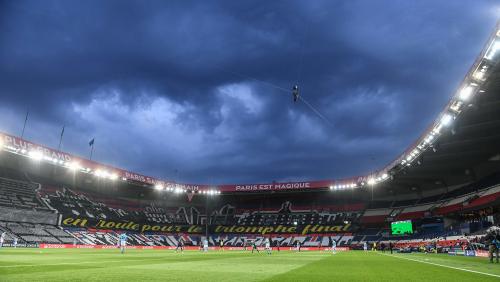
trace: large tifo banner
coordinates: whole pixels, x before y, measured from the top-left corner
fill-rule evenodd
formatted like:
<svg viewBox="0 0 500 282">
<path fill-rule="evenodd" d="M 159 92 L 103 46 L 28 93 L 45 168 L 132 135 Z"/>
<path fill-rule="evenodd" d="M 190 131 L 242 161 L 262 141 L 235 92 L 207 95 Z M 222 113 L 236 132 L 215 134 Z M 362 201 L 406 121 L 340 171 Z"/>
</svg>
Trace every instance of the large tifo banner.
<svg viewBox="0 0 500 282">
<path fill-rule="evenodd" d="M 78 217 L 64 217 L 61 222 L 62 227 L 90 228 L 95 229 L 120 231 L 145 232 L 183 233 L 190 234 L 205 234 L 205 226 L 199 225 L 156 224 L 138 223 L 131 221 L 124 221 L 100 220 Z M 209 226 L 209 232 L 213 234 L 257 234 L 261 235 L 272 234 L 300 234 L 305 235 L 309 234 L 336 233 L 342 233 L 351 232 L 351 224 L 344 224 L 340 225 L 305 225 L 291 226 L 287 225 L 267 226 L 263 226 L 213 225 Z"/>
<path fill-rule="evenodd" d="M 0 132 L 0 149 L 4 148 L 9 151 L 21 155 L 28 156 L 33 156 L 32 152 L 36 152 L 40 159 L 42 161 L 58 165 L 67 165 L 75 163 L 85 169 L 90 169 L 90 172 L 99 171 L 105 171 L 107 175 L 116 175 L 117 179 L 129 180 L 152 185 L 162 185 L 164 188 L 181 189 L 194 192 L 213 189 L 214 185 L 194 184 L 183 184 L 170 181 L 166 181 L 102 164 L 66 153 L 25 140 L 15 136 Z M 367 176 L 355 177 L 351 179 L 341 180 L 304 181 L 294 182 L 278 182 L 254 184 L 242 184 L 220 185 L 214 188 L 222 192 L 270 191 L 289 190 L 303 190 L 324 189 L 334 185 L 353 184 L 367 181 Z"/>
</svg>

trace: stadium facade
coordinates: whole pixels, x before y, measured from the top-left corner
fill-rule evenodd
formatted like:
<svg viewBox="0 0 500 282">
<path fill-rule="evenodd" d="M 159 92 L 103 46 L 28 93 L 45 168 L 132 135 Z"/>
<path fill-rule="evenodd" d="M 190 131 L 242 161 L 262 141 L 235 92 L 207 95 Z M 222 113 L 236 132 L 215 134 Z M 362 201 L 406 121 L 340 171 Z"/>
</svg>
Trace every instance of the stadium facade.
<svg viewBox="0 0 500 282">
<path fill-rule="evenodd" d="M 365 242 L 384 244 L 392 242 L 400 248 L 415 248 L 431 245 L 441 251 L 450 251 L 458 243 L 462 249 L 469 248 L 479 255 L 482 237 L 488 227 L 500 223 L 500 134 L 500 25 L 495 30 L 444 110 L 418 140 L 390 164 L 370 174 L 346 179 L 273 183 L 218 185 L 176 183 L 99 163 L 40 145 L 6 133 L 0 133 L 0 232 L 6 232 L 6 246 L 11 246 L 15 240 L 19 246 L 38 247 L 105 247 L 117 245 L 119 233 L 127 232 L 132 246 L 148 248 L 173 248 L 182 239 L 188 246 L 197 247 L 206 237 L 211 246 L 220 246 L 220 240 L 229 248 L 243 248 L 250 241 L 256 241 L 260 245 L 265 238 L 270 238 L 274 247 L 292 248 L 299 242 L 304 249 L 318 249 L 331 246 L 334 239 L 341 248 L 361 248 Z M 410 220 L 413 230 L 404 234 L 391 235 L 391 223 Z"/>
</svg>

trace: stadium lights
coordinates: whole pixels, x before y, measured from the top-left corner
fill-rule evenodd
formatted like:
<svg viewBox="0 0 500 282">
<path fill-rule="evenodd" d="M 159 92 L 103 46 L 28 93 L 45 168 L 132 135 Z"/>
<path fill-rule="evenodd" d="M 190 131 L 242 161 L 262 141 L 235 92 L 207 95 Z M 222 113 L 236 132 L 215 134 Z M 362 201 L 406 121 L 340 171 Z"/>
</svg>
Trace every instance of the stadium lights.
<svg viewBox="0 0 500 282">
<path fill-rule="evenodd" d="M 453 119 L 453 116 L 450 114 L 446 114 L 441 118 L 440 123 L 440 125 L 445 126 L 449 126 L 451 123 Z"/>
<path fill-rule="evenodd" d="M 374 185 L 375 183 L 375 179 L 371 178 L 370 177 L 367 181 L 367 184 L 370 185 Z"/>
<path fill-rule="evenodd" d="M 485 56 L 483 57 L 489 60 L 493 60 L 495 57 L 497 53 L 500 49 L 500 42 L 499 40 L 495 40 L 490 46 L 487 51 Z"/>
<path fill-rule="evenodd" d="M 385 180 L 388 178 L 388 174 L 386 173 L 385 172 L 382 176 L 382 179 Z"/>
<path fill-rule="evenodd" d="M 75 162 L 73 162 L 69 164 L 69 169 L 74 170 L 78 170 L 82 169 L 82 168 L 79 163 Z"/>
<path fill-rule="evenodd" d="M 162 184 L 157 184 L 154 186 L 156 190 L 163 190 L 164 188 Z"/>
<path fill-rule="evenodd" d="M 480 81 L 484 81 L 485 79 L 485 75 L 488 70 L 489 66 L 487 65 L 482 65 L 481 67 L 476 70 L 473 74 L 473 78 Z"/>
<path fill-rule="evenodd" d="M 30 151 L 28 155 L 29 155 L 29 157 L 33 159 L 38 161 L 43 159 L 43 154 L 39 151 Z"/>
<path fill-rule="evenodd" d="M 435 134 L 439 134 L 442 128 L 442 125 L 441 124 L 437 125 L 432 131 L 432 134 L 437 135 Z"/>
<path fill-rule="evenodd" d="M 467 101 L 472 95 L 477 86 L 478 85 L 473 83 L 468 86 L 464 87 L 460 92 L 458 98 L 463 101 Z"/>
<path fill-rule="evenodd" d="M 434 138 L 434 135 L 433 134 L 429 134 L 424 140 L 424 143 L 428 143 L 427 144 L 431 143 Z"/>
<path fill-rule="evenodd" d="M 115 180 L 118 179 L 118 175 L 116 173 L 112 173 L 109 175 L 109 179 L 111 180 Z"/>
<path fill-rule="evenodd" d="M 98 169 L 99 170 L 97 170 L 93 173 L 98 177 L 108 177 L 109 173 L 106 171 Z"/>
</svg>

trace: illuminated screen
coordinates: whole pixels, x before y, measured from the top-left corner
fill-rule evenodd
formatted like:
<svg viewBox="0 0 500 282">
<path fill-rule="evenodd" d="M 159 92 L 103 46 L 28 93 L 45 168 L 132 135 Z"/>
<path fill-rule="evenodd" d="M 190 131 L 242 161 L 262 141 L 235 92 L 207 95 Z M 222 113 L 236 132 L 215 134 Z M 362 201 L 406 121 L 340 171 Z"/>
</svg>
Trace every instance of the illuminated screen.
<svg viewBox="0 0 500 282">
<path fill-rule="evenodd" d="M 407 221 L 401 221 L 393 222 L 391 223 L 391 227 L 392 235 L 397 235 L 412 234 L 413 232 L 412 222 L 409 220 L 405 220 Z"/>
</svg>

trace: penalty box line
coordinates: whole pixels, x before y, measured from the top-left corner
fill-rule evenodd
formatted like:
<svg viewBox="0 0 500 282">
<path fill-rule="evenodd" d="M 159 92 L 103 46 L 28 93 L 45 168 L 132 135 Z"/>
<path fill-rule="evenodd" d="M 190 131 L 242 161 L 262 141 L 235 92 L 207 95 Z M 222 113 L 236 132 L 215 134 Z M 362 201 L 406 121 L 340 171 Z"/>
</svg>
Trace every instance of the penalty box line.
<svg viewBox="0 0 500 282">
<path fill-rule="evenodd" d="M 462 268 L 446 265 L 430 262 L 424 261 L 417 259 L 410 258 L 399 256 L 392 255 L 386 254 L 380 254 L 383 255 L 388 256 L 390 257 L 403 259 L 411 261 L 423 263 L 432 265 L 437 266 L 458 270 L 469 272 L 479 274 L 496 277 L 500 278 L 500 275 L 493 274 L 489 273 L 472 270 Z"/>
</svg>

